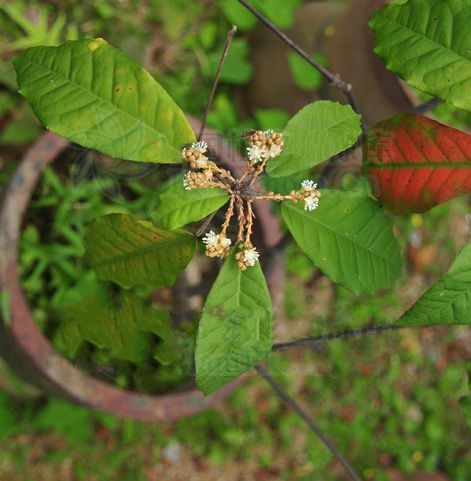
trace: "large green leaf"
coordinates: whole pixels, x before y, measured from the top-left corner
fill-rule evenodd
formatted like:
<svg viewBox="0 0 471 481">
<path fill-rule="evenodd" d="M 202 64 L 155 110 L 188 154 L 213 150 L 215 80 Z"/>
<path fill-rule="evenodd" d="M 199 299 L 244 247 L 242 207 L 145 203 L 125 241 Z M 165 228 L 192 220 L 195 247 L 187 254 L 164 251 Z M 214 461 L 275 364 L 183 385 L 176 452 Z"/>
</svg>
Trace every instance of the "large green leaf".
<svg viewBox="0 0 471 481">
<path fill-rule="evenodd" d="M 157 286 L 168 286 L 173 284 L 176 278 L 192 258 L 195 247 L 195 238 L 189 233 L 182 230 L 166 231 L 153 226 L 151 222 L 135 220 L 132 216 L 121 214 L 112 214 L 97 219 L 88 226 L 84 238 L 87 258 L 100 278 L 113 281 L 125 288 L 149 284 Z"/>
<path fill-rule="evenodd" d="M 197 385 L 206 395 L 212 393 L 251 368 L 267 356 L 271 349 L 272 341 L 272 312 L 270 295 L 259 263 L 243 272 L 238 269 L 234 248 L 226 260 L 207 298 L 199 326 L 196 347 L 196 377 Z"/>
<path fill-rule="evenodd" d="M 450 325 L 471 324 L 471 243 L 468 243 L 458 255 L 448 271 L 443 278 L 430 288 L 397 322 L 398 325 L 407 326 Z"/>
<path fill-rule="evenodd" d="M 370 20 L 370 25 L 376 33 L 375 52 L 385 60 L 387 68 L 400 76 L 414 87 L 449 102 L 462 109 L 471 110 L 471 45 L 471 2 L 467 0 L 409 0 L 406 2 L 392 3 L 373 13 Z"/>
<path fill-rule="evenodd" d="M 267 164 L 267 171 L 271 177 L 284 177 L 311 168 L 354 144 L 361 132 L 360 116 L 355 113 L 349 105 L 342 105 L 336 102 L 326 101 L 318 101 L 304 107 L 289 121 L 284 131 L 285 145 L 280 155 Z"/>
<path fill-rule="evenodd" d="M 399 245 L 392 232 L 392 225 L 377 202 L 354 192 L 346 192 L 325 189 L 322 193 L 318 208 L 312 212 L 304 210 L 304 206 L 287 200 L 282 203 L 282 215 L 295 240 L 316 266 L 333 280 L 357 294 L 374 292 L 382 288 L 389 288 L 400 274 L 402 269 L 402 261 Z"/>
<path fill-rule="evenodd" d="M 137 161 L 175 163 L 181 162 L 180 150 L 183 145 L 194 140 L 194 134 L 184 114 L 158 82 L 144 69 L 101 39 L 68 41 L 59 47 L 36 47 L 29 49 L 13 60 L 17 74 L 20 93 L 26 98 L 41 121 L 47 128 L 83 146 L 95 149 L 115 157 Z"/>
<path fill-rule="evenodd" d="M 106 286 L 92 278 L 80 284 L 63 300 L 60 312 L 63 321 L 58 332 L 57 341 L 62 352 L 69 356 L 74 356 L 83 341 L 87 341 L 101 348 L 106 348 L 116 357 L 137 363 L 141 359 L 143 346 L 142 339 L 144 333 L 149 332 L 158 336 L 167 346 L 167 351 L 174 338 L 171 328 L 170 316 L 167 311 L 153 309 L 150 305 L 145 304 L 142 299 L 128 292 L 122 293 L 117 299 L 112 297 Z M 159 357 L 158 349 L 165 345 L 161 343 L 154 354 Z"/>
<path fill-rule="evenodd" d="M 183 186 L 184 173 L 173 178 L 161 191 L 158 197 L 158 203 L 156 209 L 152 212 L 152 217 L 156 224 L 167 229 L 174 229 L 199 220 L 223 206 L 229 200 L 229 195 L 221 189 L 217 188 L 213 188 L 185 190 Z"/>
</svg>

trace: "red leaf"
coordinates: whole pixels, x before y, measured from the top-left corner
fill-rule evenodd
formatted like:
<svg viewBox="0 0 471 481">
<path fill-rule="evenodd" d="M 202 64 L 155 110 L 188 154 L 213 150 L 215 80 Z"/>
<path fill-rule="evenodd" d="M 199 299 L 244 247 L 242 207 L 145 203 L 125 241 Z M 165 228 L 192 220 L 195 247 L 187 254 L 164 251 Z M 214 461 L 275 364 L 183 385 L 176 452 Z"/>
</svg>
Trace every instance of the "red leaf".
<svg viewBox="0 0 471 481">
<path fill-rule="evenodd" d="M 362 172 L 370 179 L 375 195 L 385 207 L 400 215 L 414 212 L 423 212 L 450 199 L 471 191 L 471 136 L 433 120 L 413 114 L 402 114 L 380 122 L 369 129 Z"/>
</svg>

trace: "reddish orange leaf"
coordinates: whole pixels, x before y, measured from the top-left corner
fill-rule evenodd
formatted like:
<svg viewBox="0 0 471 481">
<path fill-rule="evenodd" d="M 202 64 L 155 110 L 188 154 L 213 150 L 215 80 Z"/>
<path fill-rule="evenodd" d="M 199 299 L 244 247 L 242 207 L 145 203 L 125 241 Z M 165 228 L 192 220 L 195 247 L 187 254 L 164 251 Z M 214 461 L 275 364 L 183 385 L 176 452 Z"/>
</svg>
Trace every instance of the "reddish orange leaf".
<svg viewBox="0 0 471 481">
<path fill-rule="evenodd" d="M 398 214 L 407 214 L 413 212 L 423 212 L 450 199 L 471 191 L 471 136 L 433 120 L 413 114 L 402 114 L 375 124 L 368 132 L 368 138 L 364 151 L 363 173 L 367 176 L 373 187 L 374 194 L 382 203 L 387 208 Z"/>
</svg>

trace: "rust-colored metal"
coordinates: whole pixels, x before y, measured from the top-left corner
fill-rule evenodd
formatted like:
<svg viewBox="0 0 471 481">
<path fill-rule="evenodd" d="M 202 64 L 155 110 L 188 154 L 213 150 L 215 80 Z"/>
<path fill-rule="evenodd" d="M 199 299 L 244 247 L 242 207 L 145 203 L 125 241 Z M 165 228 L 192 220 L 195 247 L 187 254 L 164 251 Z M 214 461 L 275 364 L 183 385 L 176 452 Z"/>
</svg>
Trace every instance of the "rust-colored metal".
<svg viewBox="0 0 471 481">
<path fill-rule="evenodd" d="M 68 141 L 48 131 L 30 148 L 5 190 L 0 215 L 0 354 L 14 372 L 31 385 L 38 387 L 48 394 L 55 394 L 77 403 L 115 414 L 122 417 L 148 421 L 174 420 L 195 414 L 215 404 L 229 394 L 240 381 L 240 378 L 211 396 L 205 397 L 197 390 L 154 396 L 139 394 L 117 388 L 88 376 L 62 357 L 42 334 L 33 320 L 28 303 L 21 288 L 18 269 L 18 243 L 22 220 L 35 187 L 44 168 L 54 160 L 68 145 Z"/>
</svg>

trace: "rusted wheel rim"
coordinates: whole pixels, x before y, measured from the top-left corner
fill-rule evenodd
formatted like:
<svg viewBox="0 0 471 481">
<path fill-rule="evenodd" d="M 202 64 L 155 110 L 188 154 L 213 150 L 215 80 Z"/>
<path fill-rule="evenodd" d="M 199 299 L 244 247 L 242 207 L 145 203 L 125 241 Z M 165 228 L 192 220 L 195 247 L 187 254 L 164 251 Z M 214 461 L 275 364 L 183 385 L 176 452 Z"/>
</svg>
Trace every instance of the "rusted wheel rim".
<svg viewBox="0 0 471 481">
<path fill-rule="evenodd" d="M 22 221 L 35 187 L 44 168 L 54 160 L 68 145 L 68 141 L 48 131 L 31 147 L 7 186 L 0 212 L 0 287 L 1 291 L 0 356 L 5 359 L 14 372 L 26 381 L 50 394 L 55 394 L 75 402 L 97 409 L 110 412 L 122 417 L 149 421 L 174 420 L 195 414 L 215 404 L 229 394 L 240 382 L 240 378 L 211 396 L 205 397 L 195 389 L 184 392 L 155 396 L 140 394 L 120 389 L 88 376 L 62 357 L 40 331 L 33 320 L 29 306 L 20 284 L 18 266 L 18 243 Z"/>
</svg>

